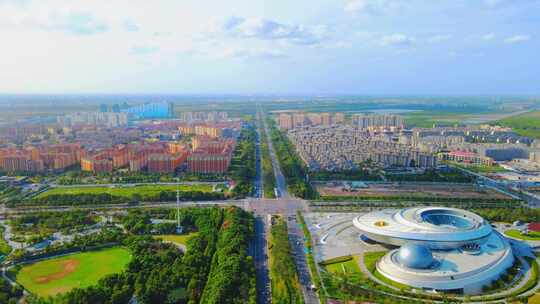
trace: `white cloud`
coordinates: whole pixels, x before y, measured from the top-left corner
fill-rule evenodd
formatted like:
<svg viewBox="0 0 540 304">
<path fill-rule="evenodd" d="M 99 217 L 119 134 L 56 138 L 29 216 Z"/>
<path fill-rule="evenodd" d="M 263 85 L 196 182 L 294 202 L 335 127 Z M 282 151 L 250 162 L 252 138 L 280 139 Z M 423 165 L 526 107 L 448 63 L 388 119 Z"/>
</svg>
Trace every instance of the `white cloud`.
<svg viewBox="0 0 540 304">
<path fill-rule="evenodd" d="M 280 51 L 272 50 L 264 48 L 255 48 L 251 49 L 247 48 L 225 48 L 214 55 L 218 58 L 246 58 L 269 59 L 277 59 L 286 57 L 286 55 Z"/>
<path fill-rule="evenodd" d="M 510 44 L 525 42 L 531 40 L 531 37 L 528 35 L 514 35 L 516 36 L 512 36 L 505 39 L 504 42 Z"/>
<path fill-rule="evenodd" d="M 484 35 L 480 38 L 485 41 L 490 41 L 494 39 L 495 38 L 495 34 L 493 33 L 489 33 Z"/>
<path fill-rule="evenodd" d="M 124 30 L 128 32 L 137 32 L 141 29 L 140 28 L 133 20 L 127 19 L 125 21 L 124 19 L 123 26 Z"/>
<path fill-rule="evenodd" d="M 389 10 L 398 8 L 400 4 L 396 1 L 386 0 L 351 0 L 345 5 L 344 10 L 350 13 L 358 13 L 371 14 L 376 15 L 384 13 Z"/>
<path fill-rule="evenodd" d="M 443 34 L 439 35 L 436 35 L 429 38 L 428 41 L 434 43 L 443 42 L 448 40 L 452 38 L 452 36 L 448 34 Z"/>
<path fill-rule="evenodd" d="M 155 53 L 159 51 L 159 47 L 153 46 L 135 46 L 131 48 L 130 53 L 133 55 L 147 55 Z"/>
<path fill-rule="evenodd" d="M 382 37 L 381 40 L 381 44 L 384 46 L 392 46 L 390 45 L 399 46 L 405 46 L 413 44 L 415 42 L 415 38 L 413 37 L 402 34 L 396 33 L 397 34 L 387 35 Z"/>
<path fill-rule="evenodd" d="M 221 27 L 221 31 L 229 35 L 239 38 L 253 38 L 263 40 L 283 40 L 294 44 L 307 45 L 317 44 L 328 37 L 328 29 L 324 26 L 317 26 L 309 27 L 302 25 L 289 25 L 280 23 L 272 20 L 261 18 L 246 18 L 233 16 L 224 21 Z"/>
<path fill-rule="evenodd" d="M 89 35 L 106 32 L 110 28 L 108 23 L 104 20 L 96 17 L 90 12 L 79 10 L 73 10 L 65 8 L 60 10 L 55 10 L 51 8 L 28 10 L 14 8 L 16 9 L 6 10 L 3 15 L 9 18 L 2 18 L 1 24 L 8 27 L 26 29 L 48 31 L 58 31 L 73 35 Z"/>
</svg>

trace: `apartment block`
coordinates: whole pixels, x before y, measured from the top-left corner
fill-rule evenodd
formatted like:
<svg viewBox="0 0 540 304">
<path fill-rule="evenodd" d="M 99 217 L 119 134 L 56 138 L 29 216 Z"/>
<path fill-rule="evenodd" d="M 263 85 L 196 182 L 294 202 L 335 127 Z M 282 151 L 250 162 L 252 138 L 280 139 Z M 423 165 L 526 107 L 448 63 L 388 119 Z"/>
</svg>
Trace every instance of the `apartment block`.
<svg viewBox="0 0 540 304">
<path fill-rule="evenodd" d="M 392 127 L 399 128 L 403 128 L 404 124 L 402 117 L 397 115 L 387 115 L 365 114 L 353 114 L 351 119 L 352 121 L 352 125 L 363 129 L 376 128 L 388 128 Z"/>
</svg>

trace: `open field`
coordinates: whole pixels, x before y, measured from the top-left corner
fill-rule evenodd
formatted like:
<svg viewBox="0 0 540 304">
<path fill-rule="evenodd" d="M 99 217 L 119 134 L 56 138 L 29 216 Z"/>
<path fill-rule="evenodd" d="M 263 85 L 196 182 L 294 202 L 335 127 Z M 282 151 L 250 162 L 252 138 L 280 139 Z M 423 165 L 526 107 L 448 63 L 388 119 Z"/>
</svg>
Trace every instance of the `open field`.
<svg viewBox="0 0 540 304">
<path fill-rule="evenodd" d="M 540 138 L 540 111 L 535 111 L 531 112 L 525 113 L 513 116 L 498 120 L 492 123 L 507 127 L 511 127 L 515 132 L 523 136 L 533 137 L 536 138 Z"/>
<path fill-rule="evenodd" d="M 465 166 L 460 164 L 454 163 L 452 164 L 454 165 L 476 173 L 496 173 L 507 172 L 508 170 L 498 165 L 489 166 L 485 165 L 467 165 Z"/>
<path fill-rule="evenodd" d="M 64 187 L 51 189 L 38 195 L 37 198 L 44 198 L 51 195 L 61 195 L 92 194 L 99 194 L 106 193 L 111 195 L 127 197 L 131 197 L 135 194 L 138 194 L 142 196 L 146 196 L 159 195 L 160 192 L 165 191 L 176 191 L 177 187 L 181 191 L 189 191 L 212 192 L 212 186 L 204 184 L 202 185 L 182 185 L 178 186 L 174 185 L 150 185 L 128 186 L 123 186 L 105 187 L 101 186 L 81 187 Z"/>
<path fill-rule="evenodd" d="M 537 232 L 531 231 L 527 234 L 523 234 L 518 230 L 512 229 L 504 232 L 505 235 L 518 239 L 524 240 L 539 241 L 540 241 L 540 232 Z"/>
<path fill-rule="evenodd" d="M 332 262 L 330 261 L 325 263 L 324 266 L 327 271 L 334 274 L 361 274 L 361 271 L 359 267 L 357 259 L 355 256 L 351 256 L 350 258 L 346 259 L 339 259 L 338 258 L 336 262 Z"/>
<path fill-rule="evenodd" d="M 187 245 L 188 240 L 197 235 L 197 232 L 192 232 L 192 233 L 177 235 L 172 234 L 168 235 L 158 235 L 152 236 L 156 239 L 161 239 L 166 242 L 170 242 L 175 243 L 182 245 Z"/>
<path fill-rule="evenodd" d="M 109 274 L 118 273 L 122 271 L 131 259 L 131 253 L 125 248 L 117 247 L 107 249 L 73 254 L 57 258 L 41 261 L 23 266 L 16 276 L 16 280 L 28 290 L 34 294 L 44 297 L 66 292 L 74 288 L 84 288 L 96 284 L 98 280 Z"/>
<path fill-rule="evenodd" d="M 403 114 L 405 118 L 405 124 L 410 127 L 424 127 L 426 128 L 433 127 L 434 124 L 440 126 L 450 126 L 464 124 L 481 124 L 496 120 L 503 120 L 507 119 L 513 115 L 520 115 L 524 112 L 516 111 L 509 113 L 500 111 L 480 109 L 474 107 L 469 109 L 427 110 L 423 111 L 407 112 Z"/>
<path fill-rule="evenodd" d="M 326 196 L 375 197 L 395 197 L 399 196 L 414 197 L 460 198 L 497 199 L 509 199 L 509 197 L 490 189 L 484 188 L 480 188 L 472 184 L 428 183 L 370 183 L 367 188 L 361 188 L 354 191 L 345 191 L 343 184 L 324 183 L 326 184 L 317 184 L 316 187 L 321 196 Z"/>
</svg>

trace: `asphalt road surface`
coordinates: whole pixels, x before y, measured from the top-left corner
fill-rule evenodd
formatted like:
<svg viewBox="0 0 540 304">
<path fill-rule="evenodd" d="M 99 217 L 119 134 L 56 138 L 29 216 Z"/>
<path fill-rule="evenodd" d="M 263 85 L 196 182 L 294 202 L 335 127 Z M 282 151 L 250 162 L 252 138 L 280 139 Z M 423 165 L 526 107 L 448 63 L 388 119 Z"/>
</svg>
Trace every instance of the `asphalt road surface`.
<svg viewBox="0 0 540 304">
<path fill-rule="evenodd" d="M 302 230 L 299 226 L 294 215 L 287 216 L 287 221 L 289 240 L 296 265 L 298 275 L 305 301 L 306 304 L 319 304 L 319 299 L 317 293 L 311 289 L 312 283 L 310 272 L 305 252 L 304 234 Z"/>
<path fill-rule="evenodd" d="M 273 148 L 268 127 L 261 114 L 258 119 L 261 120 L 267 134 L 268 145 L 278 191 L 278 199 L 262 199 L 263 194 L 261 152 L 259 130 L 257 130 L 257 171 L 255 183 L 256 190 L 253 197 L 242 200 L 231 200 L 204 202 L 182 202 L 180 207 L 206 206 L 219 205 L 223 206 L 234 205 L 254 213 L 256 218 L 255 223 L 255 237 L 250 246 L 249 253 L 253 256 L 256 270 L 257 282 L 258 303 L 264 304 L 271 303 L 271 288 L 269 276 L 267 239 L 269 228 L 268 217 L 273 214 L 280 214 L 286 218 L 288 223 L 289 240 L 291 244 L 304 297 L 307 304 L 319 303 L 316 293 L 311 290 L 312 282 L 305 254 L 304 235 L 296 220 L 296 210 L 308 211 L 308 206 L 305 201 L 289 196 L 286 183 Z M 25 208 L 1 208 L 0 217 L 13 216 L 30 212 L 43 211 L 53 211 L 62 212 L 70 210 L 92 210 L 101 209 L 122 210 L 134 208 L 176 207 L 176 202 L 150 202 L 133 205 L 120 204 L 116 205 L 84 206 L 55 206 L 39 207 L 29 206 Z"/>
<path fill-rule="evenodd" d="M 262 171 L 262 159 L 261 140 L 261 136 L 260 132 L 262 125 L 260 122 L 260 119 L 258 119 L 256 130 L 256 174 L 254 184 L 254 192 L 253 196 L 257 198 L 262 198 L 264 195 L 264 189 Z"/>
<path fill-rule="evenodd" d="M 284 177 L 280 169 L 279 163 L 276 156 L 272 143 L 270 133 L 266 121 L 262 118 L 265 131 L 267 135 L 267 141 L 272 164 L 274 170 L 274 174 L 276 181 L 276 186 L 278 190 L 278 198 L 292 199 L 288 192 L 286 182 Z"/>
<path fill-rule="evenodd" d="M 271 303 L 271 292 L 269 274 L 267 244 L 267 231 L 268 225 L 266 222 L 267 220 L 265 216 L 256 216 L 255 221 L 255 233 L 256 235 L 252 242 L 250 250 L 255 264 L 256 276 L 257 303 L 262 304 L 266 304 Z"/>
</svg>

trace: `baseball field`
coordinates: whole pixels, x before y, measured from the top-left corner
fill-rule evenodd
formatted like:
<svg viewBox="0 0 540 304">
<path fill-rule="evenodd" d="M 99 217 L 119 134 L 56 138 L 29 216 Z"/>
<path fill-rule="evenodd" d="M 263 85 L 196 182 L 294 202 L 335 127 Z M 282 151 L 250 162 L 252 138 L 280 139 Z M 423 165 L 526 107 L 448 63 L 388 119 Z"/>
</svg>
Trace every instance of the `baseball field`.
<svg viewBox="0 0 540 304">
<path fill-rule="evenodd" d="M 124 269 L 131 259 L 131 254 L 126 248 L 118 247 L 73 254 L 41 261 L 35 263 L 24 265 L 16 275 L 16 281 L 32 293 L 41 297 L 45 297 L 67 292 L 75 288 L 83 288 L 94 285 L 102 278 L 109 274 L 118 273 Z"/>
</svg>

